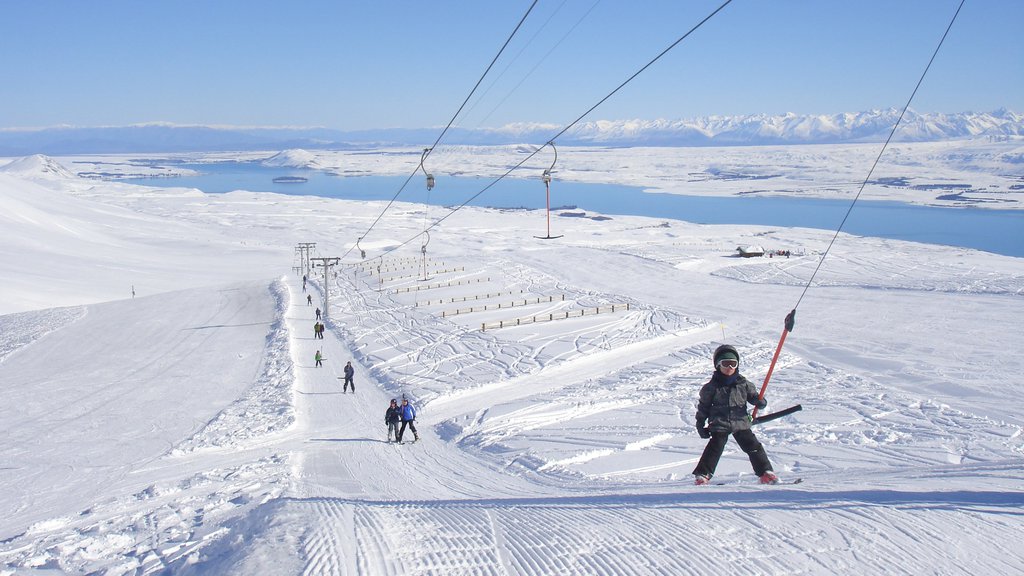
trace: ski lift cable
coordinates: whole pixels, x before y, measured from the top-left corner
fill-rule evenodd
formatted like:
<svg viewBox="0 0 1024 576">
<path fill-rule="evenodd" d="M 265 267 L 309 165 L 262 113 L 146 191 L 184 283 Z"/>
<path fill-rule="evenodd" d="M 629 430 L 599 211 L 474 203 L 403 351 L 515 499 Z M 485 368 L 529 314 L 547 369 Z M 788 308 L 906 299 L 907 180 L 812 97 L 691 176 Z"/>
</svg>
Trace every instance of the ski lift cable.
<svg viewBox="0 0 1024 576">
<path fill-rule="evenodd" d="M 934 62 L 956 19 L 966 0 L 962 0 L 958 7 L 912 92 L 866 176 L 860 185 L 859 189 L 847 210 L 835 233 L 806 284 L 794 307 L 794 311 L 799 305 L 849 217 L 855 205 L 871 178 L 882 156 L 889 145 L 923 82 L 930 68 Z"/>
<path fill-rule="evenodd" d="M 792 310 L 786 316 L 783 331 L 758 396 L 763 399 L 764 395 L 787 335 L 794 328 L 796 311 L 811 285 L 852 211 L 855 205 L 869 181 L 888 145 L 889 145 L 923 82 L 930 68 L 934 62 L 966 0 L 961 0 L 959 5 L 908 99 L 866 176 L 860 185 L 859 189 L 847 210 L 845 215 L 811 275 Z M 756 419 L 758 410 L 755 408 L 751 417 Z"/>
<path fill-rule="evenodd" d="M 509 71 L 512 66 L 534 42 L 547 27 L 569 0 L 562 0 L 561 4 L 552 12 L 544 22 L 524 44 L 516 55 L 511 57 L 500 72 L 492 79 L 488 85 L 476 98 L 466 111 L 467 115 L 473 112 L 476 108 L 495 86 L 505 75 Z"/>
<path fill-rule="evenodd" d="M 450 210 L 450 212 L 436 221 L 423 232 L 434 228 L 463 208 L 531 159 L 549 144 L 553 145 L 555 141 L 569 130 L 651 66 L 721 11 L 733 1 L 726 0 L 722 4 L 661 52 L 586 111 L 548 140 L 545 144 L 520 161 L 461 204 Z M 388 254 L 416 240 L 423 233 L 421 233 L 388 250 L 383 254 Z"/>
<path fill-rule="evenodd" d="M 541 65 L 545 63 L 550 56 L 575 30 L 590 14 L 602 0 L 596 0 L 593 4 L 543 56 L 495 106 L 483 117 L 479 123 L 480 126 L 489 119 L 512 95 L 518 91 L 521 86 Z"/>
<path fill-rule="evenodd" d="M 454 122 L 496 62 L 523 24 L 539 0 L 534 0 L 481 76 L 462 104 L 432 145 L 427 150 L 421 158 L 421 163 L 438 144 Z M 421 167 L 417 166 L 377 217 L 368 229 L 359 238 L 365 238 L 379 222 Z M 347 256 L 355 247 L 350 247 L 343 257 Z"/>
</svg>

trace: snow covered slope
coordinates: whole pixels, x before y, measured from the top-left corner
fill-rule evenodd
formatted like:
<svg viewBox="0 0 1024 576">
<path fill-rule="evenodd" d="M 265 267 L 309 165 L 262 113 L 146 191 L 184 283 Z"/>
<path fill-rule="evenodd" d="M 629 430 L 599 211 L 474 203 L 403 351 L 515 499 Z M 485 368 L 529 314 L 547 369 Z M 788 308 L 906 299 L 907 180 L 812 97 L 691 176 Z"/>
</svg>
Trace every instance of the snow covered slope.
<svg viewBox="0 0 1024 576">
<path fill-rule="evenodd" d="M 696 392 L 710 374 L 713 347 L 727 340 L 742 352 L 741 371 L 760 383 L 788 312 L 832 234 L 814 230 L 696 225 L 631 217 L 554 219 L 562 240 L 539 243 L 543 212 L 464 209 L 432 234 L 426 280 L 418 244 L 382 254 L 422 229 L 423 207 L 396 202 L 367 242 L 369 267 L 349 248 L 384 208 L 382 204 L 248 193 L 214 195 L 59 179 L 45 186 L 32 176 L 0 175 L 5 224 L 0 246 L 3 302 L 31 302 L 37 292 L 50 300 L 0 317 L 0 562 L 1 573 L 222 574 L 650 574 L 1016 573 L 1024 569 L 1024 556 L 1014 544 L 1022 530 L 1024 423 L 1011 399 L 1020 395 L 1024 261 L 975 251 L 841 235 L 803 302 L 767 394 L 770 411 L 801 403 L 804 411 L 756 428 L 779 475 L 800 485 L 758 486 L 743 453 L 730 443 L 712 486 L 694 487 L 690 474 L 704 444 L 692 429 Z M 418 408 L 419 443 L 385 443 L 384 413 L 388 400 L 406 394 Z M 316 255 L 344 258 L 329 276 L 315 268 L 306 292 L 293 257 L 299 242 L 316 242 Z M 793 258 L 736 259 L 735 245 L 793 250 Z M 356 366 L 356 394 L 342 394 L 339 377 L 346 360 Z M 327 335 L 314 340 L 312 326 L 327 297 Z M 518 326 L 481 330 L 482 323 L 518 321 Z M 122 286 L 145 286 L 133 299 Z"/>
</svg>

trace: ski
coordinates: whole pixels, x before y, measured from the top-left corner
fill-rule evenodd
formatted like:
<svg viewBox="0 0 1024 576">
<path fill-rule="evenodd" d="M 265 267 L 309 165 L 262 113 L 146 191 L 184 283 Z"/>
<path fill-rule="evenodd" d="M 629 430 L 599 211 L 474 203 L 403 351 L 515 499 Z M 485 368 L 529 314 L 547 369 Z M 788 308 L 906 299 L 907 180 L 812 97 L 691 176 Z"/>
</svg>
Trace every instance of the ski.
<svg viewBox="0 0 1024 576">
<path fill-rule="evenodd" d="M 770 486 L 789 485 L 793 485 L 800 484 L 804 481 L 801 477 L 793 480 L 780 480 L 774 484 L 757 484 L 759 485 Z M 711 485 L 718 486 L 737 485 L 741 484 L 726 482 L 712 482 Z"/>
</svg>

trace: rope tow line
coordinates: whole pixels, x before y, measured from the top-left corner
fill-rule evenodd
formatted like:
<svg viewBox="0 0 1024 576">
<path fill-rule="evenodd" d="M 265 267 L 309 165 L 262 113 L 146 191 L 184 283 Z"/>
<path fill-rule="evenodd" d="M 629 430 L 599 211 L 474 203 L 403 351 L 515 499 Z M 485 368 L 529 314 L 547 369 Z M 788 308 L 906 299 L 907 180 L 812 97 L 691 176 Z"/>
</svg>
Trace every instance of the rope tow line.
<svg viewBox="0 0 1024 576">
<path fill-rule="evenodd" d="M 450 212 L 436 221 L 423 232 L 384 252 L 381 257 L 395 251 L 412 242 L 431 229 L 435 228 L 452 215 L 463 208 L 506 177 L 514 171 L 518 169 L 549 145 L 554 146 L 554 142 L 610 98 L 669 52 L 732 2 L 732 0 L 726 0 L 721 5 L 705 17 L 656 56 L 648 62 L 595 104 L 553 136 L 543 145 L 520 161 L 461 204 L 450 210 Z"/>
<path fill-rule="evenodd" d="M 422 166 L 424 161 L 438 144 L 450 128 L 499 58 L 523 24 L 539 0 L 534 0 L 483 73 L 456 112 L 437 138 L 432 146 L 424 150 L 419 166 L 412 172 L 367 230 L 358 239 L 363 240 L 374 228 Z M 355 249 L 354 245 L 341 257 L 344 258 Z"/>
<path fill-rule="evenodd" d="M 788 333 L 794 329 L 796 311 L 803 299 L 851 213 L 855 205 L 869 181 L 887 147 L 890 143 L 945 41 L 966 0 L 961 0 L 958 7 L 913 90 L 891 130 L 881 149 L 848 209 L 845 215 L 805 286 L 794 307 L 785 318 L 785 327 L 783 331 L 759 393 L 759 399 L 763 399 L 772 374 Z M 758 418 L 756 406 L 751 415 L 752 423 L 758 424 L 799 410 L 803 408 L 799 404 L 790 408 Z"/>
</svg>

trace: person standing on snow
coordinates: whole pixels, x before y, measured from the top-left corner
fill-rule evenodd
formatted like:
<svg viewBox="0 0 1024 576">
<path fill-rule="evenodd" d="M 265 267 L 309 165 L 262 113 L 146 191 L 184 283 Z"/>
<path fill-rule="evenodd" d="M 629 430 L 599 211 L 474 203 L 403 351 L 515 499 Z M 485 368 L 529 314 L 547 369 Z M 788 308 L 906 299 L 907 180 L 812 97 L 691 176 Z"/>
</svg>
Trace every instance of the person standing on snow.
<svg viewBox="0 0 1024 576">
<path fill-rule="evenodd" d="M 344 368 L 344 378 L 343 393 L 347 393 L 348 388 L 351 384 L 353 395 L 355 392 L 354 382 L 353 379 L 354 373 L 354 369 L 349 360 Z"/>
<path fill-rule="evenodd" d="M 739 373 L 739 353 L 732 345 L 721 345 L 714 351 L 713 360 L 716 370 L 709 381 L 700 390 L 696 418 L 696 429 L 701 438 L 709 440 L 697 465 L 693 472 L 696 485 L 709 484 L 731 434 L 742 450 L 747 454 L 755 473 L 762 484 L 775 484 L 779 481 L 763 448 L 751 428 L 751 421 L 747 413 L 747 402 L 762 410 L 768 402 L 760 398 L 756 387 Z"/>
<path fill-rule="evenodd" d="M 312 304 L 312 298 L 310 294 L 307 294 L 307 306 L 313 305 Z"/>
<path fill-rule="evenodd" d="M 323 357 L 320 350 L 317 350 L 315 354 L 315 363 L 316 367 L 321 367 L 322 365 L 322 361 Z"/>
<path fill-rule="evenodd" d="M 389 407 L 386 412 L 385 416 L 385 420 L 388 430 L 388 442 L 399 441 L 399 429 L 398 425 L 401 420 L 401 410 L 398 405 L 396 399 L 391 399 Z"/>
<path fill-rule="evenodd" d="M 316 319 L 319 320 L 321 319 L 321 311 L 319 307 L 315 310 Z"/>
<path fill-rule="evenodd" d="M 414 442 L 419 440 L 418 434 L 414 423 L 416 415 L 416 411 L 407 399 L 403 398 L 400 409 L 401 426 L 398 433 L 398 442 L 401 442 L 407 425 L 414 435 Z"/>
</svg>

